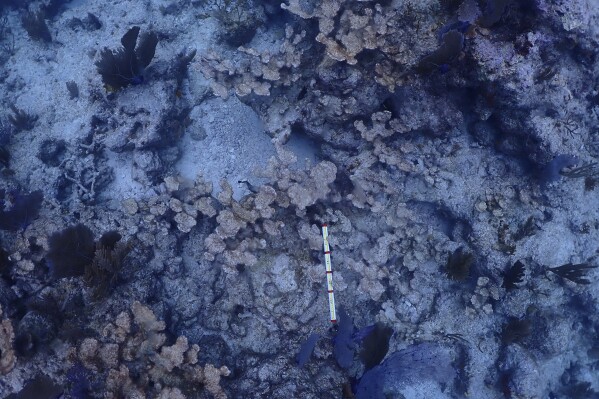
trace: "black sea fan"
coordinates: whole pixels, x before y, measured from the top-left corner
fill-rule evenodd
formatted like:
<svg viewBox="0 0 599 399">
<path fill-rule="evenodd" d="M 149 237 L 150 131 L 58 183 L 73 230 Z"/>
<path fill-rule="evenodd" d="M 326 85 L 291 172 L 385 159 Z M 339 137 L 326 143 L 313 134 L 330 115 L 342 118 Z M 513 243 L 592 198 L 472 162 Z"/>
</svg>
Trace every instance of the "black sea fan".
<svg viewBox="0 0 599 399">
<path fill-rule="evenodd" d="M 369 334 L 364 339 L 362 342 L 362 347 L 359 355 L 361 360 L 365 367 L 365 371 L 371 369 L 380 363 L 386 355 L 389 349 L 389 342 L 393 332 L 391 328 L 381 323 L 377 323 Z"/>
<path fill-rule="evenodd" d="M 591 269 L 599 267 L 595 265 L 590 265 L 586 263 L 576 264 L 569 263 L 558 267 L 551 268 L 547 269 L 563 278 L 571 281 L 577 284 L 587 285 L 591 283 L 586 277 L 586 273 Z"/>
<path fill-rule="evenodd" d="M 99 246 L 113 251 L 116 245 L 121 239 L 122 238 L 121 234 L 116 231 L 112 230 L 107 232 L 102 235 L 99 241 Z"/>
<path fill-rule="evenodd" d="M 83 224 L 80 224 L 66 228 L 64 231 L 54 233 L 49 239 L 50 250 L 46 258 L 48 266 L 54 278 L 58 278 L 80 276 L 84 274 L 85 267 L 93 261 L 95 252 L 95 247 L 94 236 L 91 230 Z"/>
<path fill-rule="evenodd" d="M 474 262 L 474 258 L 473 254 L 466 251 L 463 247 L 458 247 L 454 252 L 449 255 L 446 265 L 446 272 L 450 279 L 457 281 L 463 281 L 467 279 L 469 275 L 471 266 Z"/>
<path fill-rule="evenodd" d="M 37 116 L 30 114 L 23 110 L 18 108 L 14 104 L 10 106 L 10 107 L 13 114 L 8 117 L 9 122 L 14 126 L 14 131 L 17 132 L 24 131 L 28 131 L 33 129 L 38 118 Z"/>
<path fill-rule="evenodd" d="M 121 235 L 115 231 L 104 233 L 96 245 L 93 261 L 85 266 L 84 275 L 84 279 L 87 285 L 93 288 L 93 294 L 96 299 L 106 295 L 115 285 L 117 281 L 119 273 L 123 265 L 125 259 L 133 247 L 129 241 L 125 242 L 121 241 Z"/>
<path fill-rule="evenodd" d="M 516 343 L 520 342 L 530 335 L 532 328 L 531 322 L 527 319 L 522 319 L 510 318 L 507 323 L 503 326 L 501 336 L 501 340 L 503 344 L 507 345 L 512 343 Z"/>
<path fill-rule="evenodd" d="M 24 194 L 18 191 L 7 193 L 3 190 L 0 190 L 0 229 L 4 230 L 15 231 L 26 228 L 33 220 L 37 218 L 43 199 L 43 195 L 41 191 L 35 191 L 29 194 Z"/>
<path fill-rule="evenodd" d="M 525 266 L 522 261 L 518 260 L 510 267 L 503 273 L 503 280 L 502 287 L 509 291 L 513 289 L 518 288 L 517 284 L 522 283 L 525 272 Z"/>
<path fill-rule="evenodd" d="M 144 82 L 143 73 L 144 69 L 149 65 L 154 56 L 158 38 L 154 32 L 143 34 L 136 48 L 140 28 L 136 26 L 128 30 L 121 39 L 122 48 L 115 50 L 104 48 L 100 54 L 100 58 L 95 64 L 108 91 L 114 91 L 132 84 L 140 84 Z"/>
<path fill-rule="evenodd" d="M 39 11 L 37 12 L 28 12 L 24 14 L 21 21 L 23 27 L 26 31 L 31 39 L 48 43 L 52 42 L 51 34 L 45 20 L 46 17 L 44 11 Z"/>
</svg>

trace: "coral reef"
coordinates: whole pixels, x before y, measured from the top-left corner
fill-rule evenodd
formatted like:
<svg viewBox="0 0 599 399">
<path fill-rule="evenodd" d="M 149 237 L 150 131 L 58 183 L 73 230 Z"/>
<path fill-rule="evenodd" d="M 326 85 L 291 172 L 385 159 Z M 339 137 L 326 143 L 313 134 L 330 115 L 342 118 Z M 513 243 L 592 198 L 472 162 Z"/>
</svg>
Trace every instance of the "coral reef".
<svg viewBox="0 0 599 399">
<path fill-rule="evenodd" d="M 14 335 L 14 331 L 10 320 L 2 318 L 3 314 L 1 304 L 0 306 L 0 374 L 8 374 L 14 367 L 17 360 L 13 347 Z"/>
<path fill-rule="evenodd" d="M 140 84 L 144 82 L 143 73 L 144 69 L 149 65 L 155 54 L 155 50 L 158 43 L 158 37 L 154 32 L 150 32 L 143 35 L 137 44 L 140 28 L 136 26 L 128 30 L 121 39 L 122 48 L 115 51 L 106 48 L 101 51 L 100 58 L 96 63 L 98 72 L 101 76 L 107 90 L 117 90 L 132 84 Z"/>
<path fill-rule="evenodd" d="M 26 396 L 35 388 L 68 397 L 199 398 L 341 397 L 375 398 L 390 394 L 407 397 L 593 397 L 599 389 L 592 375 L 598 359 L 597 212 L 599 92 L 597 47 L 599 8 L 595 1 L 450 1 L 290 0 L 285 2 L 244 0 L 72 3 L 35 0 L 0 5 L 0 100 L 8 114 L 0 116 L 0 305 L 0 396 Z M 339 323 L 331 327 L 323 261 L 322 224 L 327 222 Z"/>
<path fill-rule="evenodd" d="M 261 51 L 248 47 L 240 46 L 237 50 L 244 55 L 242 60 L 233 62 L 223 58 L 223 54 L 213 51 L 206 54 L 201 58 L 200 70 L 210 82 L 212 90 L 220 97 L 225 98 L 229 97 L 229 90 L 233 89 L 237 96 L 246 96 L 252 93 L 262 96 L 269 96 L 272 86 L 289 86 L 295 83 L 301 76 L 300 66 L 302 61 L 303 52 L 297 45 L 306 35 L 306 31 L 296 33 L 291 26 L 286 26 L 284 40 L 267 49 Z"/>
<path fill-rule="evenodd" d="M 199 345 L 189 345 L 187 338 L 181 336 L 171 345 L 166 345 L 165 323 L 158 320 L 150 309 L 138 302 L 133 302 L 130 312 L 121 312 L 113 323 L 107 324 L 103 329 L 101 339 L 86 338 L 70 351 L 69 357 L 74 364 L 78 361 L 87 369 L 105 377 L 106 391 L 102 397 L 109 398 L 129 397 L 134 398 L 159 397 L 169 398 L 173 397 L 184 398 L 189 396 L 181 391 L 197 391 L 199 386 L 203 386 L 216 399 L 224 399 L 228 397 L 219 384 L 221 376 L 228 376 L 230 372 L 226 365 L 218 368 L 212 365 L 198 366 L 198 357 Z M 132 362 L 138 363 L 134 378 L 128 365 Z"/>
</svg>

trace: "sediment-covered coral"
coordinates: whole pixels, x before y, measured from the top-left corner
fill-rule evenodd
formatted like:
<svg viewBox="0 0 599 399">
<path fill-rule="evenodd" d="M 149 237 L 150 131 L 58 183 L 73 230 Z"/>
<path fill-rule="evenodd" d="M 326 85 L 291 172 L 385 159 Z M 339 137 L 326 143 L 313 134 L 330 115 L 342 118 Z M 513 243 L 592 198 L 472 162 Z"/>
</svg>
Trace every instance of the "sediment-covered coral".
<svg viewBox="0 0 599 399">
<path fill-rule="evenodd" d="M 77 347 L 72 350 L 71 361 L 79 361 L 85 367 L 105 377 L 106 390 L 103 398 L 132 397 L 145 398 L 149 396 L 166 397 L 189 397 L 189 392 L 198 390 L 198 386 L 203 386 L 215 398 L 224 399 L 228 397 L 219 384 L 221 377 L 230 375 L 230 370 L 225 366 L 218 368 L 210 364 L 199 366 L 197 353 L 201 350 L 197 344 L 190 345 L 186 337 L 181 336 L 171 345 L 166 345 L 165 323 L 158 320 L 150 309 L 138 302 L 133 302 L 130 312 L 123 312 L 118 315 L 114 323 L 110 323 L 105 326 L 100 338 L 87 338 L 81 341 Z M 130 372 L 135 367 L 135 378 Z"/>
<path fill-rule="evenodd" d="M 243 97 L 253 93 L 260 96 L 270 96 L 272 86 L 289 86 L 298 80 L 302 74 L 300 68 L 303 50 L 296 45 L 306 36 L 306 31 L 294 32 L 293 28 L 288 25 L 285 30 L 285 36 L 279 42 L 275 42 L 269 49 L 259 50 L 242 46 L 237 49 L 242 54 L 239 61 L 232 61 L 225 58 L 218 52 L 210 52 L 203 56 L 200 65 L 200 70 L 210 81 L 212 89 L 216 95 L 226 99 L 229 95 L 229 90 L 233 89 L 236 95 Z"/>
<path fill-rule="evenodd" d="M 217 226 L 214 232 L 207 237 L 205 243 L 207 250 L 204 257 L 211 262 L 215 256 L 222 253 L 228 271 L 233 272 L 233 267 L 239 265 L 254 265 L 257 259 L 253 252 L 266 248 L 267 240 L 279 235 L 279 231 L 285 224 L 287 210 L 290 206 L 298 216 L 306 214 L 306 208 L 327 197 L 331 191 L 329 185 L 335 180 L 337 168 L 330 162 L 322 161 L 312 167 L 307 171 L 289 169 L 289 165 L 296 163 L 298 159 L 288 150 L 278 147 L 278 156 L 270 158 L 268 167 L 259 172 L 259 176 L 269 179 L 274 185 L 264 185 L 255 193 L 251 193 L 239 201 L 233 199 L 231 186 L 223 180 L 218 198 L 223 208 L 216 217 Z M 241 239 L 232 247 L 227 245 L 225 241 L 230 241 L 246 230 L 254 231 L 252 236 Z M 315 241 L 311 239 L 311 247 L 315 247 Z"/>
<path fill-rule="evenodd" d="M 596 297 L 592 264 L 597 240 L 593 203 L 596 176 L 562 179 L 561 154 L 571 154 L 583 165 L 593 165 L 599 155 L 595 127 L 599 120 L 597 86 L 588 78 L 596 75 L 596 7 L 589 0 L 573 3 L 538 1 L 289 1 L 284 6 L 268 0 L 256 6 L 257 27 L 242 19 L 227 41 L 239 48 L 226 47 L 210 33 L 225 30 L 211 17 L 197 24 L 198 10 L 215 6 L 204 2 L 184 2 L 148 10 L 173 61 L 154 64 L 156 79 L 114 95 L 79 82 L 79 100 L 41 112 L 31 100 L 42 79 L 7 65 L 0 81 L 39 117 L 33 130 L 12 136 L 1 155 L 9 182 L 32 188 L 49 187 L 41 218 L 27 217 L 27 228 L 2 230 L 2 243 L 13 262 L 1 273 L 0 300 L 21 302 L 8 315 L 23 332 L 36 326 L 36 362 L 20 361 L 0 386 L 15 392 L 42 369 L 59 382 L 66 374 L 53 355 L 74 341 L 73 363 L 98 376 L 91 386 L 107 387 L 113 397 L 196 397 L 203 386 L 216 397 L 226 397 L 218 382 L 228 371 L 209 365 L 226 363 L 240 373 L 225 383 L 230 397 L 319 397 L 339 395 L 342 381 L 362 374 L 356 363 L 345 372 L 334 366 L 333 345 L 325 338 L 317 345 L 313 361 L 301 370 L 292 367 L 290 344 L 298 346 L 312 331 L 324 335 L 329 327 L 321 226 L 328 222 L 336 300 L 359 325 L 387 322 L 396 331 L 388 344 L 392 353 L 373 382 L 371 374 L 363 375 L 358 387 L 359 396 L 382 380 L 400 395 L 419 396 L 403 389 L 428 389 L 428 395 L 496 397 L 498 389 L 511 396 L 573 396 L 561 384 L 589 373 L 587 365 L 595 363 Z M 48 285 L 44 264 L 49 235 L 81 220 L 93 220 L 93 231 L 117 230 L 136 244 L 130 267 L 122 271 L 124 286 L 103 302 L 89 302 L 79 278 L 61 279 Z M 248 151 L 249 157 L 266 158 L 267 134 L 278 144 L 278 157 L 260 169 L 265 181 L 246 175 L 240 183 L 192 145 L 211 138 L 197 121 L 212 118 L 219 107 L 228 119 L 231 113 L 253 112 L 252 128 L 265 138 L 264 153 Z M 240 170 L 259 163 L 240 155 L 247 130 L 232 122 L 217 132 Z M 466 349 L 462 358 L 454 359 L 462 378 L 454 385 L 445 380 L 447 357 L 442 344 L 431 343 L 397 355 L 400 345 L 440 340 Z M 56 331 L 55 319 L 24 302 L 40 289 L 63 305 L 65 325 Z M 105 243 L 95 263 L 109 278 L 104 281 L 88 276 L 93 285 L 107 284 L 124 253 Z M 526 278 L 509 292 L 499 289 L 505 266 L 526 259 Z M 477 262 L 446 277 L 447 258 L 462 246 Z M 71 66 L 62 46 L 37 47 L 36 67 L 49 60 Z M 530 320 L 530 337 L 501 339 L 510 318 Z M 73 17 L 60 32 L 61 43 L 88 32 L 88 25 Z M 188 43 L 190 35 L 204 39 L 198 45 L 195 68 L 184 81 L 194 50 L 170 48 Z M 187 180 L 177 175 L 203 170 L 212 182 L 228 177 L 215 191 L 206 179 Z M 41 161 L 23 156 L 29 140 L 46 150 Z M 105 309 L 119 309 L 134 298 L 150 304 L 158 316 L 140 303 L 114 317 Z M 206 101 L 211 91 L 218 96 L 237 94 L 246 105 L 233 107 L 235 99 Z M 407 384 L 428 372 L 444 383 Z M 26 47 L 12 55 L 17 66 L 31 61 Z M 131 25 L 135 12 L 122 12 L 116 24 Z M 80 107 L 90 107 L 90 119 L 79 122 Z M 46 144 L 57 137 L 66 141 L 64 150 Z M 551 373 L 536 373 L 536 367 L 551 363 Z M 578 285 L 554 275 L 577 276 Z M 50 68 L 51 82 L 65 80 Z M 42 332 L 55 339 L 40 346 Z M 130 75 L 125 83 L 139 83 L 139 75 Z M 42 169 L 29 173 L 29 160 Z M 63 82 L 55 92 L 66 99 Z M 23 333 L 22 344 L 35 341 Z M 551 314 L 552 327 L 541 320 Z M 5 213 L 13 202 L 7 195 Z M 571 363 L 582 371 L 567 371 Z"/>
<path fill-rule="evenodd" d="M 0 304 L 0 374 L 6 374 L 14 368 L 17 360 L 15 352 L 13 348 L 13 343 L 15 336 L 11 321 L 8 319 L 3 319 L 2 307 Z"/>
<path fill-rule="evenodd" d="M 435 3 L 426 1 L 417 3 L 401 2 L 392 7 L 372 2 L 317 1 L 309 7 L 296 0 L 281 4 L 283 8 L 304 19 L 318 19 L 318 32 L 314 40 L 325 45 L 327 56 L 336 61 L 346 62 L 350 65 L 358 65 L 361 53 L 372 51 L 376 53 L 374 66 L 378 82 L 392 90 L 406 72 L 415 65 L 423 54 L 418 52 L 427 47 L 426 43 L 433 43 L 434 39 L 430 32 L 424 32 L 419 28 L 425 24 L 435 24 L 434 14 Z M 420 41 L 419 46 L 415 46 L 416 41 Z"/>
</svg>

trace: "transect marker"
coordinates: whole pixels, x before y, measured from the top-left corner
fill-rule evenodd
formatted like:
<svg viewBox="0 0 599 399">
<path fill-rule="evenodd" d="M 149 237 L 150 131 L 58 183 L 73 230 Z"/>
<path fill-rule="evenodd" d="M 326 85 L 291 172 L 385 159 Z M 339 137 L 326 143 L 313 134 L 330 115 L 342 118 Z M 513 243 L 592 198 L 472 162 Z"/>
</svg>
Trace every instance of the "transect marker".
<svg viewBox="0 0 599 399">
<path fill-rule="evenodd" d="M 322 233 L 324 245 L 325 263 L 326 268 L 327 288 L 328 295 L 329 299 L 330 317 L 332 323 L 337 323 L 334 294 L 331 263 L 330 254 L 331 253 L 328 240 L 328 228 L 326 223 L 322 225 Z"/>
</svg>

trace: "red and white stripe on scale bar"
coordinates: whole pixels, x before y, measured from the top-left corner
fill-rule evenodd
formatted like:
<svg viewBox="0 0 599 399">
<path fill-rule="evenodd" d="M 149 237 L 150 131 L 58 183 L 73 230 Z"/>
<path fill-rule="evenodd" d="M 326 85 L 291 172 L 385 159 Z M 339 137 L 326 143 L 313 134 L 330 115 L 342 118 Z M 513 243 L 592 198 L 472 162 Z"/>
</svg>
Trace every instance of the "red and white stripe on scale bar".
<svg viewBox="0 0 599 399">
<path fill-rule="evenodd" d="M 330 317 L 332 324 L 337 322 L 333 285 L 331 262 L 330 253 L 331 253 L 328 240 L 328 227 L 325 222 L 322 226 L 322 233 L 324 245 L 325 264 L 326 268 L 327 289 L 329 300 Z"/>
</svg>

